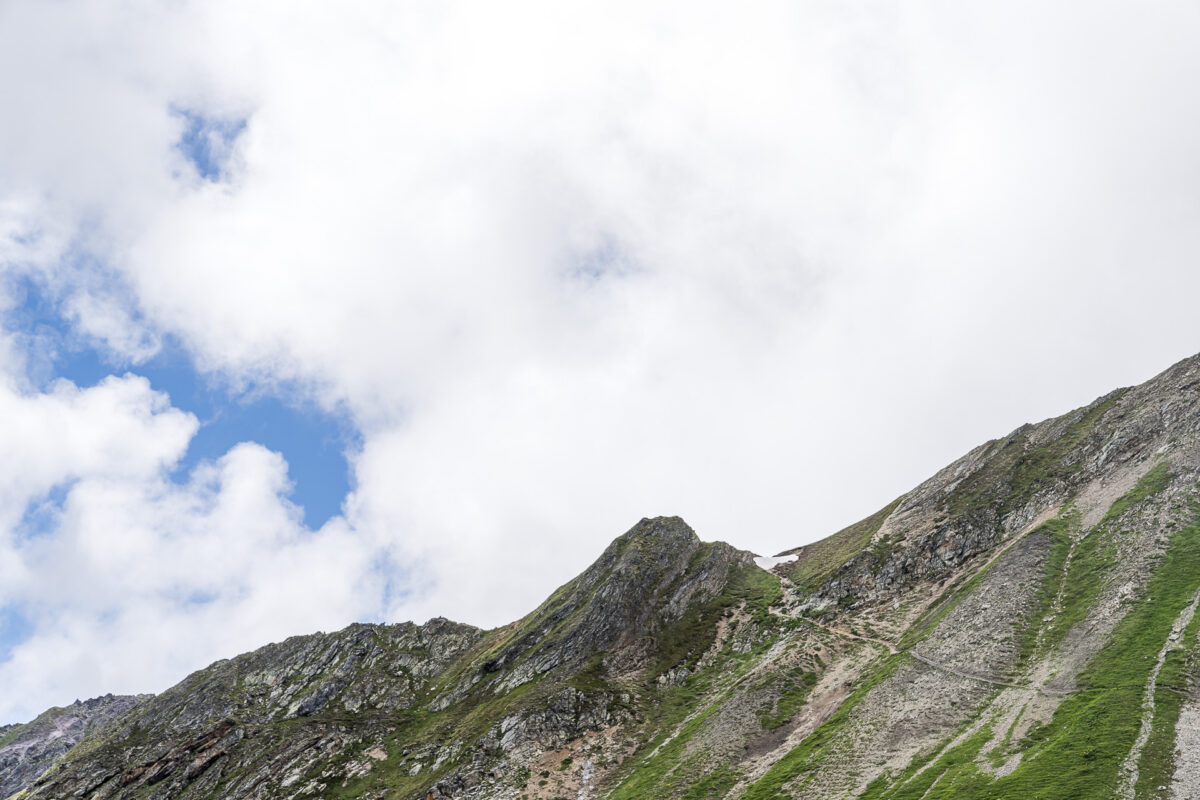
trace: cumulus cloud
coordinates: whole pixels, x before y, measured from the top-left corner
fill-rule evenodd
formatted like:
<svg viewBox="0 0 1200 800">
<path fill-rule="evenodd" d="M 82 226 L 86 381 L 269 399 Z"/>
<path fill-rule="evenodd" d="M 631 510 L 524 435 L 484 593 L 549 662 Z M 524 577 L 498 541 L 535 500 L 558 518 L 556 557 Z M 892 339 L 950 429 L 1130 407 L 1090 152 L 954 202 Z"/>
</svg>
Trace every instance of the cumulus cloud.
<svg viewBox="0 0 1200 800">
<path fill-rule="evenodd" d="M 0 259 L 54 288 L 80 333 L 135 369 L 166 333 L 180 338 L 203 370 L 347 409 L 363 436 L 346 513 L 318 532 L 304 531 L 289 508 L 283 466 L 252 446 L 176 485 L 161 475 L 169 455 L 145 456 L 146 472 L 115 478 L 104 460 L 78 478 L 52 541 L 65 554 L 89 540 L 136 536 L 140 564 L 170 563 L 172 519 L 188 549 L 249 533 L 244 558 L 255 570 L 201 558 L 187 590 L 214 595 L 179 612 L 201 643 L 191 653 L 225 653 L 269 631 L 313 627 L 317 619 L 446 615 L 496 625 L 525 611 L 643 514 L 681 513 L 705 536 L 768 552 L 813 540 L 876 509 L 981 440 L 1147 376 L 1196 348 L 1200 99 L 1183 89 L 1200 66 L 1195 10 L 1172 2 L 1151 7 L 944 3 L 8 3 L 0 10 Z M 307 604 L 308 626 L 279 603 L 305 581 L 346 580 L 330 588 L 327 611 Z M 81 652 L 97 638 L 84 617 L 52 628 Z M 263 621 L 220 638 L 216 623 L 254 608 Z M 328 574 L 315 566 L 334 541 L 350 560 Z M 377 581 L 351 579 L 365 562 L 393 570 Z M 61 461 L 86 463 L 94 448 L 64 448 Z M 71 405 L 52 393 L 19 402 Z M 138 419 L 176 418 L 157 406 Z"/>
<path fill-rule="evenodd" d="M 34 630 L 0 665 L 0 717 L 18 719 L 35 714 L 66 691 L 83 696 L 109 692 L 159 690 L 218 655 L 230 655 L 297 632 L 340 627 L 348 620 L 376 616 L 379 577 L 374 568 L 375 553 L 338 518 L 316 532 L 303 527 L 299 509 L 288 500 L 286 465 L 279 455 L 251 442 L 236 446 L 214 463 L 201 463 L 183 483 L 171 479 L 169 469 L 182 454 L 197 425 L 194 417 L 174 409 L 141 378 L 127 375 L 84 390 L 62 381 L 51 392 L 29 396 L 0 390 L 0 404 L 5 416 L 3 449 L 10 457 L 0 472 L 0 496 L 6 509 L 0 542 L 0 607 L 19 614 Z M 38 509 L 35 519 L 16 519 L 26 507 Z M 58 499 L 45 499 L 55 486 L 64 490 Z"/>
</svg>

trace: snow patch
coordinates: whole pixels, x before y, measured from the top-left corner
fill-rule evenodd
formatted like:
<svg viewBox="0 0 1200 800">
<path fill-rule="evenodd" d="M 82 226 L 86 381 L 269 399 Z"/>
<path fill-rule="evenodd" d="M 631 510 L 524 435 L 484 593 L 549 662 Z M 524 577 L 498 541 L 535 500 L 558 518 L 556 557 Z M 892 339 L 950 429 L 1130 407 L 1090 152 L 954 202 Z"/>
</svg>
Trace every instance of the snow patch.
<svg viewBox="0 0 1200 800">
<path fill-rule="evenodd" d="M 761 569 L 768 570 L 779 564 L 796 560 L 798 557 L 797 553 L 778 557 L 755 556 L 754 561 Z"/>
</svg>

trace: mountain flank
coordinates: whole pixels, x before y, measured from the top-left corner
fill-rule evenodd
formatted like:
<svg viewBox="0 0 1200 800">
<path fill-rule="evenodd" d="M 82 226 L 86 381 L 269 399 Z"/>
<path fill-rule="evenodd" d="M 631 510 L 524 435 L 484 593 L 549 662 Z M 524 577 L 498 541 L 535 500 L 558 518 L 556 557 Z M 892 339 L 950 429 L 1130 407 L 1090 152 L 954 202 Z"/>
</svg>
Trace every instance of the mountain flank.
<svg viewBox="0 0 1200 800">
<path fill-rule="evenodd" d="M 1113 392 L 1081 408 L 981 445 L 870 517 L 823 540 L 786 551 L 797 558 L 763 571 L 746 551 L 702 540 L 678 517 L 644 519 L 610 545 L 594 564 L 523 619 L 491 632 L 437 618 L 423 625 L 354 625 L 340 632 L 297 637 L 209 666 L 157 697 L 138 699 L 83 737 L 43 773 L 2 773 L 22 798 L 461 798 L 586 799 L 823 798 L 1200 798 L 1200 358 L 1195 356 L 1140 386 Z"/>
<path fill-rule="evenodd" d="M 81 702 L 77 700 L 70 706 L 49 709 L 27 724 L 0 727 L 0 796 L 6 797 L 18 791 L 38 777 L 57 760 L 86 737 L 150 696 L 115 696 L 109 695 Z"/>
</svg>

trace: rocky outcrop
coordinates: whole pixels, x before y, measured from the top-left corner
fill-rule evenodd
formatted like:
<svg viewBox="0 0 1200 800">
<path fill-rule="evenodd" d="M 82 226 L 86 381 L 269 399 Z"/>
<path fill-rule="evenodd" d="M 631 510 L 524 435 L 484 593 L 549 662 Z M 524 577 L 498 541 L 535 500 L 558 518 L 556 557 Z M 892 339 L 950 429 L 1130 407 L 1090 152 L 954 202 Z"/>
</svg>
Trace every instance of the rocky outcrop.
<svg viewBox="0 0 1200 800">
<path fill-rule="evenodd" d="M 1171 444 L 1194 442 L 1200 417 L 1200 359 L 1199 355 L 1178 364 L 1140 387 L 1114 392 L 1064 416 L 1020 428 L 967 454 L 903 497 L 879 529 L 870 545 L 848 560 L 811 597 L 813 605 L 844 607 L 886 601 L 916 583 L 943 580 L 973 558 L 989 551 L 1079 494 L 1084 488 L 1123 468 L 1144 471 Z"/>
<path fill-rule="evenodd" d="M 50 709 L 28 724 L 7 726 L 0 731 L 0 797 L 8 797 L 33 781 L 55 762 L 90 734 L 96 732 L 113 719 L 150 698 L 150 696 L 116 696 L 108 695 L 84 701 L 77 700 L 70 706 Z"/>
<path fill-rule="evenodd" d="M 289 760 L 281 757 L 277 723 L 314 717 L 324 723 L 331 717 L 358 714 L 369 720 L 411 709 L 431 681 L 482 637 L 480 629 L 436 618 L 423 625 L 354 625 L 336 633 L 295 637 L 213 665 L 133 709 L 114 723 L 89 759 L 82 760 L 51 789 L 34 784 L 35 796 L 55 796 L 65 788 L 97 797 L 125 796 L 150 785 L 163 797 L 188 789 L 195 792 L 219 785 L 233 768 L 253 770 L 259 759 L 273 759 L 300 770 L 314 752 L 338 752 L 378 732 L 379 725 L 367 725 L 362 732 L 348 733 L 329 723 L 311 726 L 302 738 L 281 748 L 284 754 L 303 743 Z M 280 785 L 287 775 L 275 775 L 270 781 L 259 775 L 259 782 Z"/>
<path fill-rule="evenodd" d="M 715 598 L 725 587 L 732 567 L 750 565 L 753 555 L 723 543 L 703 544 L 691 528 L 679 517 L 646 518 L 613 542 L 583 574 L 557 591 L 545 604 L 519 623 L 500 650 L 480 667 L 483 673 L 507 671 L 501 683 L 508 690 L 560 666 L 576 666 L 595 654 L 603 654 L 615 668 L 628 669 L 643 661 L 656 633 L 679 619 L 690 608 Z"/>
</svg>

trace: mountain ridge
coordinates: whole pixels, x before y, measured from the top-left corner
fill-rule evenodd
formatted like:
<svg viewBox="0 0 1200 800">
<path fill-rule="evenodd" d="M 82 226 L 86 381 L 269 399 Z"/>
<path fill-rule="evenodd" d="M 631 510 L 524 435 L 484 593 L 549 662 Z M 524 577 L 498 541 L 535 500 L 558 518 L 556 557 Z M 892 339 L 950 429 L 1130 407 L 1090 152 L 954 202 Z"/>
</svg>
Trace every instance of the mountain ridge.
<svg viewBox="0 0 1200 800">
<path fill-rule="evenodd" d="M 69 706 L 48 709 L 30 722 L 0 727 L 0 796 L 6 797 L 19 790 L 38 777 L 57 760 L 90 734 L 102 728 L 105 724 L 152 695 L 116 696 L 110 694 L 84 701 L 77 700 Z"/>
<path fill-rule="evenodd" d="M 1182 720 L 1200 719 L 1200 614 L 1200 535 L 1197 486 L 1200 473 L 1200 355 L 1136 387 L 1116 390 L 1082 407 L 982 444 L 869 517 L 822 540 L 783 552 L 798 557 L 762 571 L 747 553 L 724 543 L 705 543 L 678 517 L 644 519 L 612 543 L 593 564 L 522 619 L 489 632 L 438 618 L 424 624 L 354 625 L 335 633 L 295 637 L 213 665 L 125 713 L 78 745 L 17 797 L 159 798 L 228 797 L 612 798 L 1059 797 L 1187 797 L 1200 773 L 1200 740 Z"/>
</svg>

